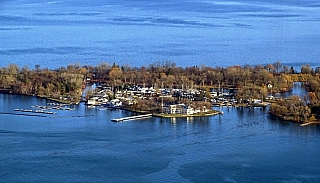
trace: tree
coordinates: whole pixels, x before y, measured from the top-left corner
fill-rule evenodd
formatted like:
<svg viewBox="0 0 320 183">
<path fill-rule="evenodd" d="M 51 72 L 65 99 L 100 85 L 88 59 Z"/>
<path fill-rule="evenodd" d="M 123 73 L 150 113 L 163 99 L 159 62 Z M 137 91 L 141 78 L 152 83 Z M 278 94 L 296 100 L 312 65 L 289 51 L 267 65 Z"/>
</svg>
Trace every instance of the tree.
<svg viewBox="0 0 320 183">
<path fill-rule="evenodd" d="M 289 74 L 289 70 L 288 66 L 284 65 L 283 68 L 283 73 L 285 74 Z"/>
<path fill-rule="evenodd" d="M 291 74 L 295 74 L 296 72 L 293 67 L 292 65 L 290 68 L 289 74 L 290 73 Z"/>
<path fill-rule="evenodd" d="M 109 73 L 109 77 L 110 81 L 112 81 L 115 87 L 116 86 L 117 86 L 121 84 L 121 82 L 122 70 L 118 67 L 112 67 L 112 68 Z"/>
<path fill-rule="evenodd" d="M 266 67 L 268 71 L 268 72 L 273 73 L 275 72 L 275 68 L 274 65 L 270 64 L 269 63 Z"/>
<path fill-rule="evenodd" d="M 304 122 L 308 122 L 308 117 L 310 117 L 311 113 L 311 109 L 306 105 L 302 107 L 302 109 L 301 113 L 303 117 L 304 121 Z"/>
<path fill-rule="evenodd" d="M 41 65 L 37 64 L 35 66 L 36 73 L 37 71 L 39 74 L 40 70 L 40 66 Z"/>
<path fill-rule="evenodd" d="M 271 113 L 276 115 L 282 118 L 285 118 L 287 115 L 289 111 L 288 110 L 286 106 L 281 105 L 274 103 L 272 103 L 270 107 L 270 111 Z"/>
<path fill-rule="evenodd" d="M 282 65 L 278 60 L 277 62 L 276 62 L 273 64 L 274 68 L 276 74 L 279 74 L 280 69 Z"/>
<path fill-rule="evenodd" d="M 259 85 L 265 84 L 265 85 L 270 81 L 272 80 L 273 76 L 272 74 L 267 71 L 268 70 L 262 69 L 264 70 L 259 70 L 256 74 L 257 80 L 255 81 L 259 83 Z"/>
<path fill-rule="evenodd" d="M 319 100 L 315 92 L 308 92 L 308 95 L 310 100 L 310 104 L 311 106 L 315 106 L 319 104 Z"/>
<path fill-rule="evenodd" d="M 289 97 L 290 101 L 289 106 L 289 113 L 290 113 L 295 117 L 293 118 L 297 121 L 300 121 L 301 119 L 302 114 L 304 109 L 304 105 L 301 99 L 298 95 L 294 95 Z"/>
<path fill-rule="evenodd" d="M 251 73 L 250 68 L 246 67 L 242 68 L 244 69 L 239 73 L 240 81 L 243 83 L 244 87 L 247 83 L 250 77 Z"/>
<path fill-rule="evenodd" d="M 106 80 L 108 75 L 108 71 L 110 68 L 110 64 L 107 62 L 103 62 L 99 64 L 98 65 L 96 68 L 96 73 L 97 77 L 102 78 L 100 79 Z"/>
<path fill-rule="evenodd" d="M 263 99 L 267 97 L 268 93 L 267 87 L 264 85 L 260 88 L 260 90 L 262 101 L 263 103 Z"/>
<path fill-rule="evenodd" d="M 304 74 L 311 74 L 311 69 L 310 65 L 306 64 L 306 65 L 301 66 L 301 73 Z"/>
<path fill-rule="evenodd" d="M 220 72 L 219 70 L 215 72 L 214 75 L 215 80 L 218 84 L 219 91 L 220 93 L 220 87 L 222 82 L 223 76 L 221 72 L 221 70 Z"/>
<path fill-rule="evenodd" d="M 8 71 L 9 73 L 7 74 L 14 76 L 14 77 L 18 75 L 19 71 L 19 67 L 15 64 L 9 64 L 8 67 Z"/>
<path fill-rule="evenodd" d="M 48 83 L 46 88 L 45 95 L 48 96 L 52 95 L 55 88 L 55 87 L 52 83 Z"/>
</svg>

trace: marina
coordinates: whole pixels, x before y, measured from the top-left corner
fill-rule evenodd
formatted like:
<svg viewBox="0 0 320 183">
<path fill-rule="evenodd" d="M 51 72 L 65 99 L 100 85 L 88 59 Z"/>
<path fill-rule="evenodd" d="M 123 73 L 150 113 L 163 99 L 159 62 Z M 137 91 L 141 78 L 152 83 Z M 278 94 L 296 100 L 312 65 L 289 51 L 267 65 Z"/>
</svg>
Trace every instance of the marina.
<svg viewBox="0 0 320 183">
<path fill-rule="evenodd" d="M 319 140 L 320 134 L 318 125 L 309 125 L 302 127 L 294 123 L 280 121 L 276 118 L 271 118 L 267 113 L 269 108 L 248 108 L 224 107 L 218 108 L 224 115 L 201 117 L 167 118 L 152 117 L 145 119 L 117 122 L 111 122 L 112 119 L 129 117 L 139 114 L 134 112 L 123 110 L 100 110 L 81 104 L 71 111 L 64 110 L 55 115 L 49 115 L 25 112 L 15 112 L 14 109 L 31 109 L 30 106 L 46 106 L 47 102 L 40 98 L 17 95 L 0 94 L 1 105 L 0 110 L 5 113 L 16 113 L 12 115 L 1 114 L 0 126 L 1 142 L 1 177 L 4 182 L 52 182 L 52 177 L 58 174 L 62 176 L 56 182 L 81 182 L 85 180 L 89 182 L 162 182 L 170 181 L 175 182 L 187 182 L 192 177 L 196 177 L 193 182 L 225 182 L 231 179 L 240 182 L 277 182 L 295 180 L 302 182 L 319 182 Z M 42 115 L 47 117 L 32 117 L 19 115 Z M 281 165 L 279 167 L 279 159 L 285 159 Z M 99 166 L 101 171 L 92 171 Z M 301 174 L 311 175 L 307 177 L 300 177 Z M 132 181 L 121 177 L 132 177 Z M 268 170 L 278 167 L 274 172 Z M 39 173 L 40 177 L 35 176 L 35 172 Z"/>
<path fill-rule="evenodd" d="M 69 105 L 56 103 L 47 103 L 47 105 L 35 105 L 29 106 L 32 108 L 30 109 L 25 109 L 15 108 L 14 111 L 17 112 L 30 113 L 47 114 L 57 114 L 56 110 L 69 111 L 74 110 L 74 108 L 70 108 Z"/>
</svg>

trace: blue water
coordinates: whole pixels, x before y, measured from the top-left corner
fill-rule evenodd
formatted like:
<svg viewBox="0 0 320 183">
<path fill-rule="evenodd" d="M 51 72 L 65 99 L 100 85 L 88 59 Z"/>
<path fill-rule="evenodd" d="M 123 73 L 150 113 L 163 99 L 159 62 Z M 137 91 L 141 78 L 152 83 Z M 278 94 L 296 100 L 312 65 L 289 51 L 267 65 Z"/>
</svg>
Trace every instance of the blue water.
<svg viewBox="0 0 320 183">
<path fill-rule="evenodd" d="M 301 127 L 293 123 L 280 121 L 269 116 L 266 110 L 222 108 L 224 115 L 201 118 L 162 119 L 154 118 L 113 124 L 110 119 L 133 115 L 129 112 L 118 110 L 109 110 L 101 111 L 96 108 L 88 108 L 81 103 L 71 111 L 57 111 L 57 114 L 37 117 L 0 114 L 0 182 L 180 182 L 320 182 L 320 126 Z M 121 65 L 140 66 L 168 60 L 176 62 L 178 66 L 191 66 L 195 65 L 222 66 L 271 63 L 277 61 L 295 66 L 307 63 L 316 67 L 320 57 L 320 39 L 318 31 L 320 27 L 320 3 L 315 0 L 275 1 L 257 0 L 217 1 L 188 1 L 184 0 L 142 1 L 113 1 L 63 0 L 57 1 L 23 0 L 0 1 L 0 67 L 13 63 L 31 68 L 38 64 L 42 67 L 56 68 L 76 63 L 83 65 L 96 65 L 102 62 L 117 63 Z M 36 105 L 46 105 L 49 101 L 29 96 L 0 94 L 0 112 L 18 113 L 13 110 L 17 108 L 26 109 Z M 304 94 L 293 90 L 292 94 Z"/>
<path fill-rule="evenodd" d="M 301 127 L 297 124 L 283 121 L 273 118 L 267 114 L 267 109 L 251 108 L 240 109 L 223 107 L 215 109 L 224 111 L 224 115 L 218 116 L 169 119 L 153 118 L 115 123 L 110 119 L 133 115 L 131 112 L 120 110 L 98 110 L 98 108 L 90 108 L 82 104 L 69 106 L 74 110 L 56 110 L 57 114 L 38 114 L 45 117 L 37 117 L 0 114 L 0 182 L 126 182 L 194 182 L 236 182 L 240 183 L 255 182 L 320 182 L 320 126 L 313 125 Z M 16 112 L 15 109 L 35 109 L 30 106 L 46 105 L 51 101 L 30 96 L 0 94 L 0 112 L 31 114 L 32 113 Z M 294 87 L 293 93 L 297 93 L 298 89 Z"/>
<path fill-rule="evenodd" d="M 170 61 L 176 62 L 178 66 L 192 66 L 196 65 L 219 66 L 241 65 L 248 64 L 252 65 L 270 63 L 278 61 L 287 65 L 300 66 L 305 63 L 314 66 L 318 66 L 320 55 L 320 38 L 319 34 L 320 26 L 320 3 L 316 0 L 296 0 L 292 1 L 284 0 L 242 0 L 228 1 L 224 0 L 216 1 L 162 0 L 164 1 L 147 0 L 99 0 L 95 1 L 83 0 L 10 0 L 0 1 L 0 67 L 6 66 L 10 63 L 14 63 L 22 67 L 26 65 L 31 68 L 38 64 L 43 68 L 57 68 L 71 64 L 78 63 L 82 65 L 97 65 L 102 62 L 117 63 L 121 65 L 140 66 L 147 66 L 151 63 Z"/>
</svg>

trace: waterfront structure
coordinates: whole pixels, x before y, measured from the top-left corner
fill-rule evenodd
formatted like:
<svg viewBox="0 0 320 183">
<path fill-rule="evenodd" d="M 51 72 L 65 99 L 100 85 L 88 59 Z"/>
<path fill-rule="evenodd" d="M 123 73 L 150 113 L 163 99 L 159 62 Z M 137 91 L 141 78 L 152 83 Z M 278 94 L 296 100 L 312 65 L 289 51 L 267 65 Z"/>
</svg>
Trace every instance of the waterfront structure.
<svg viewBox="0 0 320 183">
<path fill-rule="evenodd" d="M 189 105 L 181 104 L 178 104 L 174 105 L 169 105 L 164 107 L 164 113 L 169 114 L 178 114 L 191 115 L 197 113 L 204 112 L 208 112 L 208 111 L 204 106 L 204 110 L 202 111 L 199 109 L 195 109 Z"/>
</svg>

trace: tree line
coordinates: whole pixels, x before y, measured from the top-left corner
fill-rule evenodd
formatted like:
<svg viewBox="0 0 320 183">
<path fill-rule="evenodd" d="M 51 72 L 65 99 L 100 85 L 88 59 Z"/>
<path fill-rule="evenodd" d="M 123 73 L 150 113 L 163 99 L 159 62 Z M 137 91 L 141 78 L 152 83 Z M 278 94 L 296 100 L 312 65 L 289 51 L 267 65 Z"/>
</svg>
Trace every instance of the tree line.
<svg viewBox="0 0 320 183">
<path fill-rule="evenodd" d="M 0 91 L 9 93 L 13 93 L 31 95 L 35 95 L 67 102 L 79 102 L 82 94 L 84 79 L 87 73 L 86 69 L 82 68 L 62 68 L 54 70 L 42 69 L 37 65 L 34 70 L 30 70 L 27 66 L 20 68 L 14 64 L 9 64 L 8 67 L 4 67 L 0 68 Z"/>
</svg>

